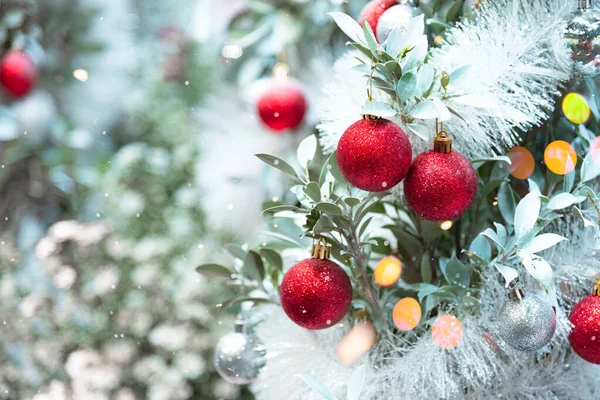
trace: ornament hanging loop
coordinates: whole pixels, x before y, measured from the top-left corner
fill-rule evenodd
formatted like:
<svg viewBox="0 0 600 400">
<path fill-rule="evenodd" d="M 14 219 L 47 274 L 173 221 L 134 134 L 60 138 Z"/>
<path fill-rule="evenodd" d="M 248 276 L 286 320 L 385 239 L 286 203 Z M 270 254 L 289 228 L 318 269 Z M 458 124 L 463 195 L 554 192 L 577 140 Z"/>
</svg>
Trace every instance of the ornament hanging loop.
<svg viewBox="0 0 600 400">
<path fill-rule="evenodd" d="M 513 300 L 517 299 L 518 300 L 523 300 L 525 297 L 525 293 L 523 289 L 521 288 L 517 288 L 516 285 L 516 281 L 512 281 L 509 287 L 509 291 L 508 295 L 509 299 Z"/>
<path fill-rule="evenodd" d="M 434 141 L 434 151 L 440 153 L 444 153 L 446 154 L 452 152 L 452 140 L 447 133 L 443 129 L 443 122 L 440 122 L 439 119 L 436 119 L 436 137 Z"/>
<path fill-rule="evenodd" d="M 331 258 L 330 257 L 330 248 L 324 238 L 320 237 L 316 242 L 315 244 L 313 241 L 312 254 L 312 258 L 315 258 L 323 260 Z"/>
<path fill-rule="evenodd" d="M 600 278 L 599 276 L 593 288 L 592 295 L 600 297 Z"/>
</svg>

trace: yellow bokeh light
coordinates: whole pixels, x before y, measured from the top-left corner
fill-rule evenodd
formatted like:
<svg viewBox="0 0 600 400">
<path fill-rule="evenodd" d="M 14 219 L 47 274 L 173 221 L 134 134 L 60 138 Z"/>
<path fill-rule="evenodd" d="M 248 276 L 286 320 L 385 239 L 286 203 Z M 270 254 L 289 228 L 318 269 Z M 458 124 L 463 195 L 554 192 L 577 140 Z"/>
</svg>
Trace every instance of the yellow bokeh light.
<svg viewBox="0 0 600 400">
<path fill-rule="evenodd" d="M 446 231 L 452 228 L 453 225 L 453 221 L 445 221 L 440 224 L 440 228 L 444 231 Z"/>
<path fill-rule="evenodd" d="M 88 79 L 88 71 L 84 69 L 77 69 L 73 71 L 73 75 L 75 78 L 76 79 L 82 82 L 86 82 Z"/>
<path fill-rule="evenodd" d="M 568 93 L 564 98 L 562 104 L 562 108 L 564 114 L 568 120 L 575 124 L 584 124 L 589 120 L 590 116 L 590 109 L 588 103 L 584 97 L 577 93 Z"/>
<path fill-rule="evenodd" d="M 432 338 L 439 347 L 443 349 L 452 349 L 458 346 L 462 340 L 463 334 L 463 328 L 461 322 L 454 316 L 446 314 L 441 316 L 437 319 L 432 327 Z"/>
<path fill-rule="evenodd" d="M 560 175 L 564 175 L 569 173 L 574 170 L 577 164 L 577 156 L 575 151 L 571 145 L 564 141 L 558 140 L 549 144 L 544 153 L 544 160 L 548 168 L 554 173 Z"/>
<path fill-rule="evenodd" d="M 398 301 L 393 310 L 392 314 L 394 323 L 397 328 L 402 331 L 409 331 L 415 328 L 420 322 L 422 312 L 419 302 L 413 298 L 404 298 Z"/>
<path fill-rule="evenodd" d="M 356 360 L 369 351 L 376 341 L 376 331 L 373 325 L 369 320 L 365 323 L 357 323 L 342 339 L 337 345 L 336 352 L 341 364 L 347 367 L 353 364 Z"/>
<path fill-rule="evenodd" d="M 533 174 L 535 167 L 535 163 L 534 158 L 531 152 L 527 149 L 521 146 L 516 146 L 509 150 L 507 154 L 511 161 L 511 163 L 508 167 L 511 175 L 516 178 L 524 180 L 529 178 Z"/>
<path fill-rule="evenodd" d="M 374 278 L 377 283 L 381 286 L 385 287 L 393 285 L 399 280 L 401 275 L 402 269 L 402 265 L 400 259 L 394 256 L 388 256 L 381 259 L 378 263 L 374 272 Z"/>
</svg>

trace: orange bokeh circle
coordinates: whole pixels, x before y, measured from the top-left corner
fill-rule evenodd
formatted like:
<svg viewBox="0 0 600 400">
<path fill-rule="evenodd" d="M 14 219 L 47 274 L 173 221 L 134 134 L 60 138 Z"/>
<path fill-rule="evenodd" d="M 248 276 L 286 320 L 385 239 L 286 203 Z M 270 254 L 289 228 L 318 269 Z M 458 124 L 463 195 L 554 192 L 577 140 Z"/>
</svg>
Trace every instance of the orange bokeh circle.
<svg viewBox="0 0 600 400">
<path fill-rule="evenodd" d="M 549 144 L 546 149 L 544 155 L 544 160 L 548 168 L 554 173 L 560 175 L 564 175 L 569 173 L 574 170 L 577 164 L 577 156 L 573 147 L 568 143 L 560 139 Z"/>
<path fill-rule="evenodd" d="M 432 326 L 432 337 L 434 341 L 440 348 L 448 350 L 448 349 L 452 349 L 458 346 L 462 340 L 463 334 L 463 328 L 461 322 L 454 316 L 446 314 L 439 317 Z"/>
<path fill-rule="evenodd" d="M 507 154 L 511 161 L 511 165 L 508 166 L 511 175 L 516 178 L 524 180 L 528 178 L 533 174 L 535 167 L 535 163 L 534 158 L 531 152 L 527 149 L 521 146 L 514 146 Z"/>
<path fill-rule="evenodd" d="M 395 284 L 400 278 L 402 270 L 402 265 L 400 259 L 394 256 L 388 256 L 381 259 L 378 263 L 375 269 L 374 274 L 374 279 L 380 286 L 387 287 Z"/>
<path fill-rule="evenodd" d="M 404 298 L 398 301 L 393 310 L 393 322 L 398 329 L 402 331 L 409 331 L 415 328 L 420 321 L 422 312 L 420 304 L 413 298 Z"/>
</svg>

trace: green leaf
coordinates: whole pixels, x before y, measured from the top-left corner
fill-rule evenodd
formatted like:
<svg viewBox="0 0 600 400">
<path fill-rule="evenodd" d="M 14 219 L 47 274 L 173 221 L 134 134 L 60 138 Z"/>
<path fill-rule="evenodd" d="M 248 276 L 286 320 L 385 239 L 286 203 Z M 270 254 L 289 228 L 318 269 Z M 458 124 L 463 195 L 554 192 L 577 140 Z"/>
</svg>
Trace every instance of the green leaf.
<svg viewBox="0 0 600 400">
<path fill-rule="evenodd" d="M 575 196 L 569 193 L 561 193 L 553 197 L 552 197 L 546 207 L 551 210 L 558 210 L 566 208 L 571 206 L 575 204 L 578 204 L 586 200 L 586 196 Z"/>
<path fill-rule="evenodd" d="M 366 19 L 364 20 L 362 27 L 363 32 L 366 42 L 367 46 L 370 50 L 375 60 L 379 60 L 378 48 L 378 44 L 370 25 Z"/>
<path fill-rule="evenodd" d="M 267 164 L 295 178 L 300 180 L 294 168 L 283 160 L 275 156 L 267 154 L 255 154 L 256 157 Z"/>
<path fill-rule="evenodd" d="M 526 195 L 519 203 L 516 208 L 514 220 L 513 224 L 515 229 L 515 234 L 518 239 L 523 237 L 532 230 L 536 223 L 540 212 L 541 205 L 540 192 L 534 191 Z"/>
<path fill-rule="evenodd" d="M 275 251 L 270 249 L 264 248 L 259 250 L 260 253 L 267 261 L 272 267 L 278 270 L 282 270 L 283 268 L 283 262 L 281 256 Z"/>
<path fill-rule="evenodd" d="M 390 117 L 396 115 L 396 111 L 392 107 L 386 103 L 375 101 L 371 101 L 366 103 L 363 107 L 361 114 L 364 115 L 368 115 L 385 118 Z"/>
<path fill-rule="evenodd" d="M 397 85 L 396 90 L 396 94 L 400 103 L 404 102 L 408 100 L 413 96 L 417 83 L 417 78 L 415 74 L 410 71 L 402 76 Z"/>
<path fill-rule="evenodd" d="M 470 252 L 478 256 L 482 259 L 486 261 L 491 261 L 491 247 L 489 243 L 483 235 L 478 235 L 475 239 L 471 244 L 469 251 Z"/>
<path fill-rule="evenodd" d="M 361 203 L 360 199 L 359 199 L 352 197 L 347 197 L 343 199 L 345 200 L 344 201 L 348 206 L 353 207 L 354 207 L 360 204 Z"/>
<path fill-rule="evenodd" d="M 403 71 L 410 71 L 414 68 L 420 67 L 423 63 L 427 54 L 428 50 L 428 44 L 426 36 L 422 36 L 414 43 L 415 47 L 409 54 L 403 67 Z"/>
<path fill-rule="evenodd" d="M 308 213 L 307 210 L 294 206 L 286 205 L 281 205 L 277 206 L 271 207 L 262 212 L 262 215 L 273 215 L 280 212 L 286 211 L 290 211 L 292 212 L 305 214 Z"/>
<path fill-rule="evenodd" d="M 465 265 L 453 255 L 446 265 L 441 264 L 442 273 L 443 273 L 449 285 L 456 286 L 464 288 L 468 288 L 470 285 L 470 275 L 469 271 Z"/>
<path fill-rule="evenodd" d="M 311 182 L 306 185 L 303 188 L 304 193 L 315 202 L 319 202 L 321 199 L 321 194 L 320 187 L 317 183 L 313 182 Z"/>
<path fill-rule="evenodd" d="M 315 391 L 321 395 L 325 400 L 337 400 L 337 398 L 321 383 L 314 377 L 310 375 L 302 374 L 296 375 L 301 378 L 305 383 Z"/>
<path fill-rule="evenodd" d="M 593 160 L 591 151 L 585 158 L 582 165 L 580 174 L 582 183 L 590 181 L 594 179 L 600 175 L 600 166 Z"/>
<path fill-rule="evenodd" d="M 332 203 L 322 202 L 323 203 L 318 203 L 316 206 L 317 209 L 322 212 L 331 215 L 341 215 L 343 214 L 342 210 L 339 206 Z"/>
<path fill-rule="evenodd" d="M 430 295 L 439 291 L 440 287 L 430 284 L 422 283 L 418 285 L 418 294 L 419 302 L 422 303 L 424 298 Z"/>
<path fill-rule="evenodd" d="M 265 272 L 263 263 L 261 258 L 259 254 L 252 250 L 248 252 L 242 267 L 242 273 L 246 278 L 257 281 L 262 281 L 265 276 Z"/>
<path fill-rule="evenodd" d="M 593 227 L 595 226 L 593 222 L 585 218 L 585 217 L 582 212 L 578 207 L 574 206 L 573 208 L 574 214 L 581 218 L 584 223 L 584 227 Z"/>
<path fill-rule="evenodd" d="M 363 31 L 360 25 L 351 17 L 346 14 L 339 12 L 332 12 L 328 14 L 332 17 L 339 28 L 352 40 L 359 43 L 365 44 L 365 40 Z"/>
<path fill-rule="evenodd" d="M 522 249 L 527 252 L 532 254 L 537 253 L 546 249 L 554 246 L 560 242 L 567 239 L 564 237 L 557 234 L 551 233 L 546 233 L 535 237 L 528 243 Z"/>
<path fill-rule="evenodd" d="M 318 185 L 321 186 L 326 180 L 327 174 L 330 170 L 331 169 L 331 165 L 330 163 L 331 159 L 336 157 L 336 153 L 335 152 L 328 156 L 328 157 L 323 166 L 319 175 Z"/>
<path fill-rule="evenodd" d="M 496 232 L 494 232 L 491 228 L 487 228 L 486 230 L 481 233 L 481 235 L 482 235 L 489 238 L 490 239 L 497 245 L 499 249 L 504 249 L 504 247 L 506 243 L 501 240 L 498 236 Z"/>
<path fill-rule="evenodd" d="M 415 92 L 415 96 L 420 97 L 424 96 L 425 93 L 430 89 L 433 84 L 434 79 L 435 75 L 435 71 L 433 67 L 427 64 L 418 69 L 417 78 L 417 83 Z"/>
<path fill-rule="evenodd" d="M 471 70 L 471 65 L 465 65 L 460 67 L 455 70 L 449 75 L 450 79 L 449 84 L 451 89 L 457 89 L 462 87 L 469 82 L 471 77 L 469 74 Z"/>
<path fill-rule="evenodd" d="M 498 193 L 498 205 L 501 214 L 507 223 L 513 224 L 515 217 L 516 204 L 513 191 L 509 183 L 505 181 L 500 185 Z"/>
<path fill-rule="evenodd" d="M 246 252 L 242 247 L 236 245 L 230 244 L 225 246 L 226 251 L 233 257 L 243 261 L 245 258 L 247 253 Z"/>
<path fill-rule="evenodd" d="M 551 267 L 546 260 L 536 255 L 532 255 L 526 251 L 522 250 L 518 253 L 523 264 L 532 277 L 538 281 L 545 289 L 548 292 L 553 280 L 553 271 Z"/>
<path fill-rule="evenodd" d="M 221 309 L 218 311 L 222 311 L 234 305 L 245 302 L 253 302 L 256 304 L 273 303 L 273 301 L 269 299 L 265 298 L 261 298 L 245 296 L 242 296 L 225 301 L 217 306 Z"/>
<path fill-rule="evenodd" d="M 299 145 L 297 149 L 297 158 L 300 165 L 304 168 L 308 168 L 314 157 L 317 149 L 317 140 L 315 135 L 313 134 L 304 139 Z"/>
<path fill-rule="evenodd" d="M 204 264 L 196 267 L 196 272 L 202 275 L 210 277 L 216 277 L 231 278 L 232 272 L 227 268 L 218 264 L 210 263 L 208 264 Z"/>
<path fill-rule="evenodd" d="M 519 275 L 516 269 L 515 269 L 511 267 L 500 264 L 494 263 L 494 267 L 502 274 L 505 280 L 505 287 L 508 287 L 511 282 L 515 280 L 518 276 Z"/>
<path fill-rule="evenodd" d="M 347 400 L 360 400 L 360 397 L 364 384 L 366 372 L 366 368 L 364 364 L 355 370 L 350 377 L 347 390 Z"/>
<path fill-rule="evenodd" d="M 331 231 L 331 228 L 334 228 L 335 226 L 330 218 L 326 215 L 321 215 L 321 216 L 313 228 L 313 233 L 316 235 Z"/>
</svg>

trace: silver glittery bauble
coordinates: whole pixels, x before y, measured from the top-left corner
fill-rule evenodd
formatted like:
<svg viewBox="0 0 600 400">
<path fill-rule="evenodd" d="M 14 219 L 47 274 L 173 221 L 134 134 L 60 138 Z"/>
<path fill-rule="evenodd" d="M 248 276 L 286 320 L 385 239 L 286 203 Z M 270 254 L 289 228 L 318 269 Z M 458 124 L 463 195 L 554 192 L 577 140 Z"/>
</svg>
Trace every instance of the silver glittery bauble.
<svg viewBox="0 0 600 400">
<path fill-rule="evenodd" d="M 241 385 L 251 383 L 257 379 L 262 368 L 266 364 L 265 355 L 266 351 L 264 346 L 260 341 L 253 333 L 247 332 L 245 328 L 241 326 L 236 326 L 236 332 L 228 333 L 221 338 L 217 344 L 214 355 L 214 364 L 217 371 L 224 379 L 231 383 Z"/>
<path fill-rule="evenodd" d="M 553 336 L 556 328 L 556 314 L 552 306 L 535 294 L 528 294 L 521 300 L 517 298 L 511 299 L 507 302 L 502 311 L 499 323 L 499 334 L 505 342 L 515 349 L 522 351 L 532 351 L 540 349 L 549 343 Z"/>
<path fill-rule="evenodd" d="M 403 30 L 405 30 L 410 20 L 422 13 L 420 9 L 409 3 L 405 4 L 401 4 L 391 7 L 382 14 L 377 24 L 376 32 L 379 42 L 382 43 L 386 40 L 393 29 L 398 27 Z"/>
<path fill-rule="evenodd" d="M 586 64 L 594 60 L 600 53 L 600 10 L 587 8 L 578 10 L 573 14 L 564 33 L 567 45 L 571 49 L 574 60 L 582 62 Z"/>
</svg>

